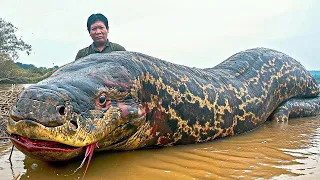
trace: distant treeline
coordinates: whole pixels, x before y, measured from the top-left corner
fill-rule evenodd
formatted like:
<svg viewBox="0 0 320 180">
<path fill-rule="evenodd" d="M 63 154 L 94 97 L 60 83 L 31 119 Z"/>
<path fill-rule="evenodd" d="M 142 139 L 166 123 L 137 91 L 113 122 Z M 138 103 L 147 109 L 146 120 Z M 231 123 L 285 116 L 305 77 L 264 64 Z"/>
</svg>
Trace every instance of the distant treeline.
<svg viewBox="0 0 320 180">
<path fill-rule="evenodd" d="M 25 64 L 18 62 L 14 63 L 21 68 L 26 69 L 48 69 L 46 68 L 42 67 L 38 68 L 32 64 Z M 49 68 L 50 69 L 55 69 L 59 67 L 57 66 L 53 66 L 55 67 Z"/>
<path fill-rule="evenodd" d="M 320 71 L 311 70 L 310 72 L 309 70 L 310 73 L 315 79 L 318 83 L 319 85 L 320 83 Z"/>
<path fill-rule="evenodd" d="M 0 59 L 0 65 L 1 69 L 0 74 L 0 84 L 26 84 L 35 83 L 40 81 L 50 76 L 55 70 L 59 68 L 58 66 L 55 66 L 51 68 L 40 67 L 38 68 L 31 64 L 24 64 L 19 62 L 15 62 L 11 60 L 8 60 Z"/>
<path fill-rule="evenodd" d="M 55 66 L 51 68 L 39 67 L 37 67 L 32 64 L 25 64 L 18 62 L 14 63 L 19 67 L 23 69 L 28 70 L 33 73 L 37 73 L 43 75 L 54 70 L 59 68 L 59 66 Z"/>
</svg>

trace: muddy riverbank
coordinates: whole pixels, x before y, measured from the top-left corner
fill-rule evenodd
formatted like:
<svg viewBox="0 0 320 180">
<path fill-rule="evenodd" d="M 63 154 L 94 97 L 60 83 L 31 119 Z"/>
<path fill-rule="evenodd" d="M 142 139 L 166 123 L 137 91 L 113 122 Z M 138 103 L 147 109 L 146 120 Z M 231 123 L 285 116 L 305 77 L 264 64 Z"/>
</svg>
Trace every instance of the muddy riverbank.
<svg viewBox="0 0 320 180">
<path fill-rule="evenodd" d="M 9 112 L 13 103 L 16 102 L 18 95 L 22 90 L 24 87 L 12 85 L 9 85 L 1 87 L 0 92 L 0 137 L 3 137 L 7 135 L 6 127 L 6 123 L 9 117 Z"/>
</svg>

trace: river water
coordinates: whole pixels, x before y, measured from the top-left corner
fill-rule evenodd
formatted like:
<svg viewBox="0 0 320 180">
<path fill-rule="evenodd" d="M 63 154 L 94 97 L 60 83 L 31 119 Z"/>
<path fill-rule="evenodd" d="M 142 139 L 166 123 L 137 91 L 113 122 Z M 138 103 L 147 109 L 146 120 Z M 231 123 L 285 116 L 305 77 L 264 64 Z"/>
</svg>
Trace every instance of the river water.
<svg viewBox="0 0 320 180">
<path fill-rule="evenodd" d="M 94 154 L 88 171 L 84 179 L 96 180 L 101 179 L 124 179 L 128 180 L 143 179 L 281 179 L 319 179 L 320 175 L 320 117 L 291 119 L 286 123 L 267 122 L 257 129 L 251 132 L 236 136 L 212 141 L 208 143 L 170 147 L 157 149 L 149 149 L 121 152 L 100 152 Z M 16 149 L 14 149 L 11 161 L 7 160 L 10 154 L 11 146 L 9 142 L 0 141 L 0 179 L 27 179 L 64 180 L 81 179 L 85 167 L 72 174 L 81 163 L 82 159 L 65 162 L 55 163 L 47 163 L 27 157 Z"/>
</svg>

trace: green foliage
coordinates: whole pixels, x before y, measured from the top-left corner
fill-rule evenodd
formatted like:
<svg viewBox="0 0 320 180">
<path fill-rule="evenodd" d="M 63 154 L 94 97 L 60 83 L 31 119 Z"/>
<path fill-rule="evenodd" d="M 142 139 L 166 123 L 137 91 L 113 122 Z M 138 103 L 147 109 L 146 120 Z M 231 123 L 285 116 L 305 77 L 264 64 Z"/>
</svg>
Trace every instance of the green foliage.
<svg viewBox="0 0 320 180">
<path fill-rule="evenodd" d="M 32 68 L 28 69 L 24 69 L 20 67 L 16 64 L 14 62 L 8 55 L 0 54 L 0 65 L 1 69 L 0 74 L 0 83 L 5 83 L 3 84 L 10 83 L 16 84 L 25 83 L 35 83 L 50 76 L 58 67 L 57 66 L 48 69 L 43 67 L 38 68 L 33 65 L 32 64 Z"/>
<path fill-rule="evenodd" d="M 30 45 L 26 43 L 20 38 L 18 39 L 15 34 L 17 29 L 14 25 L 9 22 L 6 22 L 4 19 L 0 18 L 0 65 L 1 69 L 0 74 L 0 83 L 11 83 L 15 84 L 22 83 L 35 83 L 51 75 L 58 67 L 48 69 L 42 67 L 38 68 L 33 65 L 25 65 L 21 63 L 14 64 L 14 60 L 18 59 L 18 51 L 24 51 L 29 55 L 32 49 Z M 24 70 L 23 66 L 27 67 Z"/>
<path fill-rule="evenodd" d="M 18 39 L 15 34 L 17 28 L 9 22 L 6 22 L 4 19 L 0 18 L 0 54 L 6 54 L 10 56 L 13 60 L 15 60 L 19 57 L 18 55 L 18 51 L 27 51 L 25 52 L 29 55 L 32 49 L 31 45 L 30 45 L 26 43 L 20 38 Z"/>
<path fill-rule="evenodd" d="M 16 62 L 15 64 L 21 68 L 25 69 L 29 69 L 34 68 L 36 67 L 32 64 L 24 64 L 20 62 Z"/>
</svg>

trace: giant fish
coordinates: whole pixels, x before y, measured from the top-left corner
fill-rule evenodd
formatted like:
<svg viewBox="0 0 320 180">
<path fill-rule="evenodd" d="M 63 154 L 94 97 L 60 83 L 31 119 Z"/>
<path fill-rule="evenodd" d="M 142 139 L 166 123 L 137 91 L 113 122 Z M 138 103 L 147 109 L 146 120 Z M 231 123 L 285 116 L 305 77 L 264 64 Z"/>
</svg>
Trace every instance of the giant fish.
<svg viewBox="0 0 320 180">
<path fill-rule="evenodd" d="M 17 103 L 13 106 L 7 128 L 14 146 L 29 156 L 47 161 L 63 161 L 80 156 L 91 157 L 94 151 L 120 150 L 130 150 L 149 147 L 158 147 L 207 142 L 219 138 L 235 135 L 253 130 L 268 120 L 286 121 L 291 117 L 313 116 L 318 115 L 320 102 L 318 85 L 314 79 L 300 63 L 284 53 L 265 48 L 256 48 L 237 53 L 213 68 L 193 68 L 168 62 L 140 53 L 127 51 L 104 54 L 93 54 L 68 64 L 59 69 L 48 78 L 24 90 L 19 96 Z"/>
</svg>

